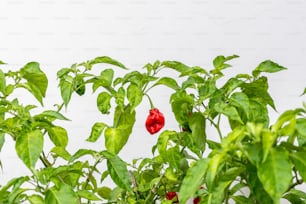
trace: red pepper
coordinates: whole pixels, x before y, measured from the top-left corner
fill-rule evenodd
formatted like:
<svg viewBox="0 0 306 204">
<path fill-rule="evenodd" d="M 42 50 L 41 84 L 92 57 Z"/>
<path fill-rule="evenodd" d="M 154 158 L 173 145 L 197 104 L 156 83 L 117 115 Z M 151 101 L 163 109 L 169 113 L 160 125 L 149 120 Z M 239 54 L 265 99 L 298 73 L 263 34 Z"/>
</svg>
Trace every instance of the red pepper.
<svg viewBox="0 0 306 204">
<path fill-rule="evenodd" d="M 147 130 L 150 134 L 154 134 L 158 132 L 160 129 L 164 127 L 165 121 L 164 115 L 156 108 L 152 108 L 154 109 L 151 109 L 147 118 L 146 121 L 145 125 Z"/>
<path fill-rule="evenodd" d="M 170 201 L 177 202 L 178 201 L 178 197 L 176 192 L 167 192 L 166 197 L 167 200 L 172 200 Z"/>
<path fill-rule="evenodd" d="M 201 198 L 197 197 L 193 199 L 193 204 L 199 204 L 200 203 L 200 199 Z"/>
</svg>

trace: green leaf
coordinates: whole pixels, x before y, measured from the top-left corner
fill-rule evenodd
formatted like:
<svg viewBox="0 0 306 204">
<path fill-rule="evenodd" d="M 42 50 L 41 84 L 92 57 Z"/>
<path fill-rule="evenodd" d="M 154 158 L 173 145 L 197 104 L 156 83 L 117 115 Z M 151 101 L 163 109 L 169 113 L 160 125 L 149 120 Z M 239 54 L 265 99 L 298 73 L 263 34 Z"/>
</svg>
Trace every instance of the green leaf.
<svg viewBox="0 0 306 204">
<path fill-rule="evenodd" d="M 232 94 L 229 100 L 230 100 L 230 104 L 243 111 L 247 118 L 249 118 L 249 114 L 250 108 L 249 100 L 246 94 L 239 92 L 237 92 Z"/>
<path fill-rule="evenodd" d="M 32 195 L 28 197 L 28 201 L 29 200 L 31 204 L 44 204 L 44 201 L 42 197 L 38 195 Z"/>
<path fill-rule="evenodd" d="M 172 109 L 172 111 L 174 114 L 176 119 L 180 125 L 186 125 L 188 122 L 188 118 L 192 111 L 193 106 L 194 102 L 194 98 L 190 95 L 188 94 L 184 91 L 180 91 L 171 95 L 170 101 Z"/>
<path fill-rule="evenodd" d="M 130 134 L 131 133 L 127 132 L 127 128 L 117 128 L 107 127 L 104 134 L 105 138 L 105 145 L 107 150 L 113 153 L 119 153 L 126 143 Z"/>
<path fill-rule="evenodd" d="M 266 106 L 265 105 L 254 100 L 249 100 L 250 106 L 249 122 L 259 123 L 264 124 L 264 127 L 268 127 L 269 123 L 269 119 L 268 110 Z"/>
<path fill-rule="evenodd" d="M 70 163 L 83 156 L 88 155 L 95 155 L 96 153 L 96 151 L 87 149 L 78 149 L 76 153 L 72 155 L 69 161 Z"/>
<path fill-rule="evenodd" d="M 306 139 L 306 118 L 298 118 L 296 121 L 296 129 L 299 135 Z"/>
<path fill-rule="evenodd" d="M 304 181 L 306 181 L 306 161 L 305 154 L 306 152 L 304 151 L 300 151 L 298 152 L 294 152 L 290 154 L 290 158 L 291 158 L 296 168 Z"/>
<path fill-rule="evenodd" d="M 228 186 L 233 182 L 231 181 L 219 181 L 213 189 L 212 191 L 209 195 L 208 203 L 214 204 L 218 204 L 222 203 L 223 200 L 224 202 L 225 192 L 227 192 L 227 191 Z"/>
<path fill-rule="evenodd" d="M 252 74 L 255 78 L 256 77 L 262 72 L 272 73 L 287 69 L 287 68 L 284 67 L 270 60 L 265 60 L 267 61 L 262 62 L 253 70 Z"/>
<path fill-rule="evenodd" d="M 249 99 L 253 99 L 262 104 L 266 104 L 270 105 L 274 110 L 275 108 L 274 102 L 273 100 L 268 92 L 268 81 L 266 77 L 263 76 L 255 80 L 250 83 L 245 83 L 241 85 L 242 91 L 244 93 L 248 96 Z"/>
<path fill-rule="evenodd" d="M 113 127 L 107 127 L 104 133 L 105 139 L 105 145 L 108 151 L 112 152 L 113 153 L 119 153 L 119 152 L 124 146 L 128 140 L 129 137 L 132 131 L 133 126 L 135 122 L 135 111 L 131 112 L 130 107 L 131 106 L 126 106 L 122 111 L 120 107 L 116 107 L 114 118 L 114 123 Z"/>
<path fill-rule="evenodd" d="M 69 121 L 71 119 L 66 118 L 65 116 L 60 113 L 56 111 L 51 110 L 47 110 L 43 112 L 40 114 L 36 116 L 41 117 L 45 117 L 53 119 L 65 120 Z"/>
<path fill-rule="evenodd" d="M 182 203 L 186 203 L 186 202 L 190 197 L 194 195 L 199 188 L 202 182 L 204 176 L 207 170 L 208 166 L 208 160 L 206 159 L 199 159 L 194 165 L 188 169 L 187 173 L 182 182 L 182 184 L 179 191 L 179 202 Z"/>
<path fill-rule="evenodd" d="M 86 84 L 83 77 L 84 76 L 78 75 L 75 80 L 75 89 L 76 93 L 80 96 L 84 95 L 86 90 Z"/>
<path fill-rule="evenodd" d="M 140 87 L 132 83 L 128 86 L 127 91 L 127 98 L 129 102 L 131 107 L 131 111 L 132 111 L 141 103 L 143 95 L 142 91 Z"/>
<path fill-rule="evenodd" d="M 93 193 L 87 190 L 79 190 L 77 193 L 79 197 L 86 198 L 84 199 L 97 201 L 102 200 Z"/>
<path fill-rule="evenodd" d="M 71 157 L 70 153 L 64 148 L 66 147 L 59 146 L 55 146 L 57 147 L 53 147 L 51 150 L 51 152 L 55 153 L 56 155 L 62 158 L 67 161 L 69 161 Z"/>
<path fill-rule="evenodd" d="M 86 141 L 92 142 L 96 142 L 98 140 L 102 133 L 105 128 L 108 127 L 107 124 L 106 124 L 102 122 L 96 122 L 92 127 L 90 136 L 89 137 Z"/>
<path fill-rule="evenodd" d="M 113 59 L 107 56 L 100 56 L 102 57 L 97 57 L 94 59 L 90 61 L 91 66 L 92 65 L 100 63 L 102 63 L 114 65 L 124 69 L 127 69 L 124 65 L 116 60 Z"/>
<path fill-rule="evenodd" d="M 257 143 L 247 143 L 243 145 L 243 149 L 244 153 L 250 162 L 254 165 L 259 165 L 259 164 L 262 160 L 262 148 L 263 148 L 261 144 Z"/>
<path fill-rule="evenodd" d="M 269 195 L 265 190 L 263 187 L 263 186 L 258 177 L 258 172 L 255 166 L 248 164 L 246 165 L 248 174 L 247 181 L 247 183 L 250 188 L 250 197 L 257 203 L 263 203 L 272 204 L 273 202 L 273 201 Z"/>
<path fill-rule="evenodd" d="M 194 144 L 195 145 L 202 151 L 204 151 L 206 142 L 206 125 L 205 118 L 201 113 L 197 112 L 190 114 L 190 116 L 188 121 L 189 129 L 190 127 L 192 137 Z"/>
<path fill-rule="evenodd" d="M 97 106 L 99 110 L 102 114 L 108 114 L 111 107 L 111 100 L 112 96 L 106 92 L 102 92 L 98 95 L 97 100 Z"/>
<path fill-rule="evenodd" d="M 34 84 L 26 83 L 20 83 L 22 84 L 18 84 L 17 87 L 17 88 L 21 87 L 26 89 L 27 90 L 39 101 L 42 106 L 43 104 L 43 96 L 37 86 L 32 85 Z"/>
<path fill-rule="evenodd" d="M 209 161 L 208 166 L 208 175 L 206 179 L 207 187 L 212 189 L 214 181 L 222 163 L 225 159 L 225 153 L 223 152 L 219 153 L 218 153 L 214 155 L 213 155 Z"/>
<path fill-rule="evenodd" d="M 61 92 L 61 96 L 64 102 L 65 106 L 67 106 L 71 98 L 73 91 L 73 78 L 71 76 L 67 76 L 62 78 L 61 77 L 59 85 L 60 87 Z"/>
<path fill-rule="evenodd" d="M 180 151 L 179 146 L 175 146 L 170 148 L 169 148 L 166 153 L 167 157 L 167 159 L 166 161 L 170 162 L 169 163 L 170 167 L 174 168 L 179 169 L 180 165 L 181 155 Z"/>
<path fill-rule="evenodd" d="M 238 55 L 234 55 L 226 57 L 225 57 L 221 55 L 219 56 L 218 56 L 213 60 L 213 64 L 216 70 L 221 70 L 231 66 L 232 65 L 226 64 L 225 63 L 225 62 L 235 58 L 236 58 L 240 57 Z"/>
<path fill-rule="evenodd" d="M 243 124 L 243 122 L 240 117 L 235 107 L 232 106 L 223 102 L 222 102 L 215 104 L 214 109 L 219 113 L 223 114 L 229 118 L 231 120 L 237 121 L 238 122 L 242 124 Z"/>
<path fill-rule="evenodd" d="M 266 130 L 264 131 L 262 131 L 262 153 L 263 155 L 262 162 L 266 162 L 265 161 L 267 158 L 271 149 L 276 142 L 277 136 L 277 135 L 270 131 Z"/>
<path fill-rule="evenodd" d="M 206 80 L 203 84 L 199 86 L 198 90 L 200 97 L 201 101 L 203 101 L 209 97 L 215 92 L 217 88 L 216 87 L 216 83 L 215 79 L 211 78 L 210 78 Z"/>
<path fill-rule="evenodd" d="M 53 187 L 46 192 L 45 203 L 59 204 L 79 204 L 79 200 L 77 195 L 73 190 L 71 187 L 66 184 L 62 183 L 59 189 Z"/>
<path fill-rule="evenodd" d="M 40 130 L 34 130 L 34 131 L 26 133 L 17 137 L 15 149 L 19 157 L 29 169 L 34 169 L 36 163 L 39 158 L 41 151 L 42 153 L 43 147 L 43 135 Z"/>
<path fill-rule="evenodd" d="M 250 199 L 246 197 L 241 195 L 236 195 L 238 196 L 230 196 L 231 199 L 235 201 L 236 204 L 253 204 L 253 203 Z"/>
<path fill-rule="evenodd" d="M 98 189 L 97 188 L 97 192 L 99 195 L 100 196 L 105 199 L 109 200 L 110 199 L 111 189 L 105 186 L 102 187 Z"/>
<path fill-rule="evenodd" d="M 63 68 L 61 69 L 57 72 L 57 77 L 60 78 L 64 77 L 66 75 L 73 70 L 69 68 Z"/>
<path fill-rule="evenodd" d="M 258 171 L 258 176 L 264 188 L 270 196 L 274 201 L 275 203 L 279 203 L 279 201 L 282 195 L 288 188 L 291 182 L 292 176 L 291 170 L 292 166 L 292 165 L 289 161 L 289 157 L 287 152 L 281 149 L 271 149 L 270 153 L 267 158 L 266 161 L 261 164 L 260 163 L 257 167 Z"/>
<path fill-rule="evenodd" d="M 300 95 L 305 95 L 306 93 L 306 88 L 305 86 L 303 93 Z"/>
<path fill-rule="evenodd" d="M 4 72 L 0 69 L 0 90 L 4 96 L 5 94 L 6 96 L 6 81 Z"/>
<path fill-rule="evenodd" d="M 1 60 L 0 61 L 0 65 L 7 64 Z"/>
<path fill-rule="evenodd" d="M 167 77 L 163 77 L 159 79 L 153 86 L 162 85 L 164 85 L 175 90 L 176 90 L 180 89 L 179 85 L 177 83 L 173 78 Z"/>
<path fill-rule="evenodd" d="M 190 68 L 190 67 L 180 62 L 176 61 L 166 61 L 162 62 L 162 65 L 165 67 L 173 69 L 179 72 L 183 73 L 187 72 Z"/>
<path fill-rule="evenodd" d="M 128 172 L 126 163 L 120 159 L 117 155 L 112 153 L 108 151 L 102 151 L 101 153 L 107 160 L 107 165 L 109 173 L 113 181 L 120 187 L 128 191 L 132 192 L 131 183 L 131 178 L 129 172 Z"/>
<path fill-rule="evenodd" d="M 1 151 L 3 146 L 5 142 L 5 133 L 1 132 L 0 133 L 0 153 Z M 1 166 L 1 165 L 0 164 L 0 166 Z"/>
<path fill-rule="evenodd" d="M 291 190 L 282 197 L 284 198 L 291 202 L 291 203 L 298 204 L 305 204 L 306 202 L 306 193 L 300 190 L 294 189 L 289 189 Z"/>
<path fill-rule="evenodd" d="M 167 130 L 165 131 L 164 131 L 159 135 L 157 143 L 157 148 L 160 155 L 163 159 L 165 161 L 167 161 L 167 149 L 169 138 L 173 135 L 177 133 L 174 131 Z"/>
<path fill-rule="evenodd" d="M 59 146 L 66 147 L 68 143 L 68 135 L 67 130 L 59 126 L 53 126 L 55 127 L 48 128 L 48 134 L 51 140 L 55 146 Z"/>
<path fill-rule="evenodd" d="M 27 80 L 28 83 L 32 90 L 32 92 L 37 99 L 42 103 L 41 99 L 39 98 L 40 96 L 45 97 L 48 84 L 48 80 L 44 72 L 42 72 L 40 68 L 39 63 L 35 62 L 29 62 L 31 63 L 27 63 L 20 71 L 22 77 Z"/>
</svg>

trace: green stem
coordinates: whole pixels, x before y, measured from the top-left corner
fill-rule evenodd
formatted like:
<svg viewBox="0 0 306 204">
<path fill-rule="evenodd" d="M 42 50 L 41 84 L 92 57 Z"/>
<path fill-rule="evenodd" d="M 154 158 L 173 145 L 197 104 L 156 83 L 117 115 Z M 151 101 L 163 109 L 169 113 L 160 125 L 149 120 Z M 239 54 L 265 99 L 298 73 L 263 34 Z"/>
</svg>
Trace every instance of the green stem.
<svg viewBox="0 0 306 204">
<path fill-rule="evenodd" d="M 220 114 L 218 120 L 217 125 L 212 119 L 208 118 L 208 119 L 211 123 L 216 129 L 218 133 L 219 139 L 222 140 L 223 138 L 221 130 L 219 126 L 220 122 Z"/>
<path fill-rule="evenodd" d="M 153 109 L 154 107 L 153 103 L 149 95 L 145 93 L 144 92 L 145 97 L 146 95 L 150 104 L 150 109 Z"/>
</svg>

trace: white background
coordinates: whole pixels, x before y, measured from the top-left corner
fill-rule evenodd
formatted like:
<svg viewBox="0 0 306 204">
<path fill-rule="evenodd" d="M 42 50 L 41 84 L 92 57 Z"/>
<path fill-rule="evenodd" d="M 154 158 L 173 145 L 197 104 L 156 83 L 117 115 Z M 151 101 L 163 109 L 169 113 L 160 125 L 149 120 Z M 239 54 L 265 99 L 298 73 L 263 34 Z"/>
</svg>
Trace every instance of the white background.
<svg viewBox="0 0 306 204">
<path fill-rule="evenodd" d="M 49 86 L 46 102 L 46 108 L 52 108 L 52 103 L 60 103 L 59 93 L 57 88 L 56 71 L 63 67 L 99 56 L 107 55 L 120 61 L 131 69 L 140 69 L 144 64 L 158 60 L 177 60 L 189 65 L 199 65 L 210 69 L 212 60 L 216 55 L 228 55 L 237 54 L 241 57 L 233 61 L 234 68 L 230 69 L 227 73 L 232 74 L 244 72 L 248 73 L 263 60 L 270 59 L 288 68 L 288 70 L 269 76 L 270 82 L 270 91 L 279 112 L 292 108 L 300 106 L 306 97 L 299 97 L 306 85 L 306 70 L 304 66 L 306 54 L 306 1 L 300 0 L 277 1 L 269 0 L 232 0 L 226 1 L 192 0 L 188 1 L 158 0 L 151 1 L 139 0 L 93 0 L 89 1 L 79 0 L 31 0 L 27 1 L 17 0 L 0 0 L 0 59 L 9 64 L 2 69 L 19 68 L 29 61 L 38 61 L 49 78 Z M 103 141 L 102 137 L 96 144 L 90 144 L 84 141 L 88 137 L 92 123 L 104 119 L 97 111 L 94 98 L 89 93 L 88 97 L 73 97 L 71 105 L 66 114 L 72 121 L 63 125 L 68 128 L 71 142 L 68 148 L 72 151 L 78 147 L 103 149 Z M 138 112 L 136 126 L 128 144 L 119 156 L 127 160 L 132 158 L 150 155 L 151 146 L 155 143 L 157 136 L 150 136 L 144 129 L 143 123 L 149 107 L 145 100 Z M 28 173 L 14 152 L 14 145 L 8 137 L 7 142 L 0 154 L 0 158 L 3 164 L 3 170 L 0 174 L 0 181 L 1 185 L 10 178 Z M 156 91 L 154 104 L 162 110 L 167 117 L 166 128 L 176 128 L 168 103 L 168 91 Z M 20 95 L 25 103 L 36 103 L 31 95 Z M 273 119 L 277 116 L 276 112 L 271 112 Z"/>
</svg>

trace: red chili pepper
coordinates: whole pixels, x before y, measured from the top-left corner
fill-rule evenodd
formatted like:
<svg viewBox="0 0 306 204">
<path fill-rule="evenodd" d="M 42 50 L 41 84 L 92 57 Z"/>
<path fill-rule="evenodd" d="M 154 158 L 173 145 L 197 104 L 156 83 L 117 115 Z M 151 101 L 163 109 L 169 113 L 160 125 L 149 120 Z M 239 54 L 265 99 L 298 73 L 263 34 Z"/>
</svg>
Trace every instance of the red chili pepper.
<svg viewBox="0 0 306 204">
<path fill-rule="evenodd" d="M 167 192 L 166 197 L 167 200 L 170 200 L 175 202 L 178 201 L 178 197 L 176 192 Z"/>
<path fill-rule="evenodd" d="M 156 108 L 152 109 L 151 109 L 147 118 L 146 121 L 145 125 L 147 130 L 150 134 L 154 134 L 158 132 L 160 129 L 164 127 L 165 121 L 164 115 Z"/>
<path fill-rule="evenodd" d="M 197 197 L 193 199 L 193 204 L 197 204 L 200 203 L 200 199 L 201 198 Z"/>
</svg>

